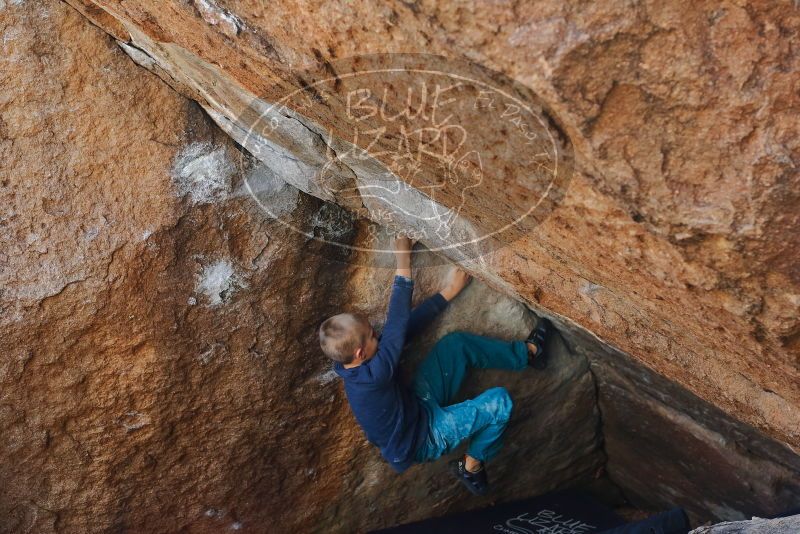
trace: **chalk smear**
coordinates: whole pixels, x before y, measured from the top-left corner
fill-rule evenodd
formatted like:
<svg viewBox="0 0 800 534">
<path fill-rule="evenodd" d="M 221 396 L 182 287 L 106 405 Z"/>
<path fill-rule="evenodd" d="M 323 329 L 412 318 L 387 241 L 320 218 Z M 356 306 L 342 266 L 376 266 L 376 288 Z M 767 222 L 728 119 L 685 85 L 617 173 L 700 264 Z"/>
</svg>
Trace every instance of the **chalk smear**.
<svg viewBox="0 0 800 534">
<path fill-rule="evenodd" d="M 196 290 L 207 297 L 210 306 L 216 306 L 220 305 L 227 301 L 237 290 L 247 287 L 245 283 L 236 273 L 232 264 L 226 260 L 218 260 L 206 266 L 205 265 L 200 275 Z"/>
<path fill-rule="evenodd" d="M 231 187 L 231 178 L 235 172 L 235 167 L 228 157 L 224 147 L 216 147 L 208 143 L 197 143 L 188 144 L 174 160 L 172 171 L 172 176 L 179 196 L 188 195 L 193 204 L 203 204 L 216 202 L 225 199 Z"/>
</svg>

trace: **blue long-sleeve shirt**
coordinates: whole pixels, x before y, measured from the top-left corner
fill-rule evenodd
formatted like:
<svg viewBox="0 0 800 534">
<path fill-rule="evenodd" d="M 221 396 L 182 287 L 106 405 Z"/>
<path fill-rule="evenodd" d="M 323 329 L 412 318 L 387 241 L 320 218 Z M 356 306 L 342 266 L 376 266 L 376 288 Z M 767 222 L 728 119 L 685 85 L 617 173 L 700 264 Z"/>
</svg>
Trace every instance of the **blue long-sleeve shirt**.
<svg viewBox="0 0 800 534">
<path fill-rule="evenodd" d="M 411 311 L 413 281 L 403 276 L 395 276 L 386 319 L 375 356 L 357 367 L 348 369 L 338 362 L 334 364 L 334 370 L 343 379 L 346 394 L 353 413 L 371 443 L 379 447 L 382 455 L 396 471 L 402 472 L 412 464 L 416 448 L 428 437 L 427 415 L 414 394 L 407 388 L 400 384 L 397 372 L 403 347 L 407 341 L 416 335 L 438 315 L 447 305 L 447 301 L 439 292 L 429 298 Z"/>
</svg>

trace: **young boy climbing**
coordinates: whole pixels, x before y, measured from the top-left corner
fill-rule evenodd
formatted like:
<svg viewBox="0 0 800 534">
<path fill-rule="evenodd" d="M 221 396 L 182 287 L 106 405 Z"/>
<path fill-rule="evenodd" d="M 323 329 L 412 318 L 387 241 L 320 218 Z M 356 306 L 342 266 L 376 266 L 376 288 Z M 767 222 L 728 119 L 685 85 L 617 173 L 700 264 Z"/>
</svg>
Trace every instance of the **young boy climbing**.
<svg viewBox="0 0 800 534">
<path fill-rule="evenodd" d="M 447 286 L 412 310 L 411 241 L 403 237 L 395 239 L 396 270 L 385 323 L 380 338 L 363 315 L 344 313 L 326 319 L 319 328 L 321 348 L 334 362 L 334 370 L 342 379 L 352 411 L 370 442 L 379 447 L 382 455 L 396 471 L 402 472 L 412 464 L 432 461 L 452 451 L 465 439 L 470 439 L 466 455 L 449 463 L 452 472 L 473 494 L 484 495 L 489 488 L 485 463 L 497 454 L 502 444 L 502 435 L 510 417 L 512 401 L 506 389 L 501 387 L 489 389 L 472 399 L 451 405 L 469 368 L 491 368 L 523 370 L 530 366 L 542 370 L 547 364 L 546 346 L 551 328 L 549 320 L 541 319 L 526 340 L 507 342 L 466 333 L 450 333 L 439 340 L 419 366 L 410 389 L 399 382 L 398 370 L 404 345 L 429 324 L 470 281 L 470 276 L 457 268 L 451 272 Z"/>
</svg>

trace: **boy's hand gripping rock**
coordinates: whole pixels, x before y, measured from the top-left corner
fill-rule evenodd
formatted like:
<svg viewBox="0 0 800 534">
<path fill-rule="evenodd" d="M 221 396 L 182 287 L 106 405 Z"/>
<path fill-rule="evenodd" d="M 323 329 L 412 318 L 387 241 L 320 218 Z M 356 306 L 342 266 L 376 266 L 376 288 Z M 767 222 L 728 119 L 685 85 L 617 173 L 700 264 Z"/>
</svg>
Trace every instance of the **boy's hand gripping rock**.
<svg viewBox="0 0 800 534">
<path fill-rule="evenodd" d="M 452 300 L 456 296 L 470 283 L 471 277 L 469 274 L 457 267 L 453 267 L 448 274 L 447 283 L 445 287 L 440 292 L 443 297 L 448 301 Z"/>
</svg>

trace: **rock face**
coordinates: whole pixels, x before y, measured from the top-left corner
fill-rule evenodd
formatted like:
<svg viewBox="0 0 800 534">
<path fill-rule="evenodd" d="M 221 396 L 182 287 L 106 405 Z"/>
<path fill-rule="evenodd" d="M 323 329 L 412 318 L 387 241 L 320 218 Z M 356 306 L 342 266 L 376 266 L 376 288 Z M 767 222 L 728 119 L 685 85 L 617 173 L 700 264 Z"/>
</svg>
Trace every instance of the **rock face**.
<svg viewBox="0 0 800 534">
<path fill-rule="evenodd" d="M 350 444 L 335 453 L 344 457 L 343 465 L 333 467 L 343 479 L 335 500 L 327 505 L 316 519 L 321 530 L 339 532 L 379 528 L 487 505 L 498 500 L 511 500 L 531 492 L 540 493 L 593 478 L 602 465 L 604 457 L 600 447 L 599 421 L 594 384 L 586 359 L 568 352 L 564 344 L 556 342 L 551 367 L 547 372 L 480 371 L 472 373 L 460 396 L 462 400 L 476 395 L 487 388 L 502 385 L 508 389 L 515 402 L 513 415 L 505 439 L 505 447 L 489 472 L 496 489 L 491 496 L 479 499 L 467 498 L 447 473 L 444 462 L 415 466 L 399 477 L 384 464 L 375 450 L 357 432 Z M 417 365 L 436 341 L 448 332 L 468 331 L 505 339 L 523 339 L 535 324 L 533 315 L 521 304 L 498 294 L 479 282 L 473 282 L 448 308 L 437 322 L 408 347 L 403 379 L 410 381 Z M 350 281 L 349 291 L 353 296 L 352 308 L 366 313 L 376 325 L 381 323 L 383 308 L 374 305 L 387 298 L 392 271 L 360 269 Z M 448 267 L 434 265 L 416 269 L 416 302 L 429 293 L 418 289 L 441 287 Z M 565 428 L 569 428 L 569 442 L 563 440 Z M 322 465 L 320 476 L 328 469 Z"/>
<path fill-rule="evenodd" d="M 70 0 L 78 9 L 126 45 L 133 58 L 200 103 L 223 128 L 282 177 L 308 192 L 355 209 L 362 205 L 376 219 L 377 208 L 365 199 L 364 184 L 388 162 L 377 157 L 355 166 L 345 158 L 327 157 L 345 147 L 350 126 L 342 117 L 339 99 L 300 112 L 291 105 L 268 117 L 271 127 L 253 134 L 248 112 L 264 108 L 307 83 L 297 72 L 318 66 L 336 75 L 335 59 L 370 52 L 424 52 L 471 59 L 510 76 L 537 93 L 529 99 L 547 117 L 545 131 L 560 139 L 557 145 L 574 154 L 574 173 L 555 212 L 519 241 L 477 261 L 453 256 L 494 287 L 539 309 L 564 317 L 731 415 L 796 448 L 800 447 L 800 397 L 798 364 L 800 281 L 797 270 L 798 200 L 797 60 L 790 44 L 800 24 L 796 11 L 772 2 L 738 4 L 613 2 L 577 7 L 546 0 L 527 4 L 515 3 L 409 2 L 329 4 L 300 7 L 292 2 L 259 3 Z M 466 229 L 492 227 L 503 222 L 502 207 L 514 193 L 516 177 L 494 178 L 494 195 L 458 210 L 455 220 Z M 345 200 L 330 192 L 327 181 L 354 186 L 362 196 Z M 412 212 L 418 208 L 414 187 L 401 203 Z M 421 166 L 422 185 L 436 175 L 436 168 Z M 455 210 L 454 197 L 445 195 L 438 206 Z"/>
<path fill-rule="evenodd" d="M 284 164 L 324 167 L 333 182 L 349 183 L 353 169 L 328 153 L 344 141 L 313 134 L 323 117 L 294 116 L 267 139 L 281 156 L 253 158 L 212 122 L 237 138 L 235 105 L 300 85 L 292 73 L 355 51 L 355 45 L 383 50 L 463 52 L 535 88 L 554 121 L 542 127 L 574 152 L 575 174 L 559 207 L 523 241 L 481 258 L 460 258 L 489 285 L 476 280 L 408 352 L 407 375 L 442 334 L 461 329 L 512 339 L 527 334 L 535 318 L 526 304 L 554 315 L 563 333 L 546 373 L 483 372 L 471 378 L 463 395 L 502 383 L 517 400 L 505 450 L 490 471 L 498 500 L 528 496 L 590 479 L 603 467 L 633 502 L 648 507 L 684 504 L 697 520 L 736 519 L 798 503 L 798 459 L 782 442 L 797 442 L 797 288 L 794 234 L 792 165 L 796 158 L 790 79 L 797 68 L 778 35 L 791 38 L 799 20 L 764 5 L 682 8 L 678 14 L 654 5 L 580 13 L 548 5 L 439 6 L 432 4 L 325 4 L 316 18 L 298 17 L 297 6 L 248 2 L 71 2 L 77 9 L 120 41 L 119 45 L 63 2 L 0 2 L 3 78 L 0 82 L 0 242 L 0 532 L 360 531 L 488 504 L 465 495 L 436 464 L 416 466 L 398 478 L 364 439 L 316 342 L 316 328 L 324 318 L 343 309 L 358 309 L 381 323 L 390 275 L 375 252 L 327 246 L 314 236 L 358 247 L 372 237 L 386 244 L 387 233 L 285 183 L 297 179 Z M 502 221 L 514 184 L 499 183 L 478 209 L 463 208 L 454 223 L 476 228 Z M 431 255 L 418 262 L 416 300 L 440 287 L 445 267 Z M 326 198 L 329 183 L 312 173 L 302 189 Z M 703 42 L 711 52 L 693 55 L 662 43 L 675 38 L 691 53 Z M 201 105 L 188 100 L 130 61 L 128 55 Z M 332 194 L 332 199 L 359 214 L 365 203 Z M 708 24 L 680 24 L 700 12 Z M 698 136 L 726 116 L 726 128 Z M 709 100 L 708 79 L 719 86 Z"/>
<path fill-rule="evenodd" d="M 676 506 L 682 506 L 695 523 L 734 518 L 743 519 L 755 514 L 774 515 L 795 509 L 800 499 L 800 458 L 790 450 L 728 415 L 679 386 L 643 367 L 626 355 L 599 345 L 581 332 L 564 329 L 563 334 L 572 353 L 588 358 L 596 382 L 609 478 L 622 489 L 631 502 L 644 509 L 663 510 Z"/>
<path fill-rule="evenodd" d="M 789 517 L 773 519 L 764 519 L 755 517 L 748 521 L 726 522 L 710 526 L 706 526 L 698 528 L 692 531 L 691 534 L 790 534 L 800 530 L 800 516 L 795 515 Z"/>
<path fill-rule="evenodd" d="M 336 208 L 288 187 L 236 147 L 199 108 L 132 63 L 111 40 L 63 2 L 7 4 L 2 12 L 4 82 L 0 112 L 3 136 L 3 286 L 0 331 L 0 532 L 81 532 L 360 531 L 477 505 L 435 464 L 417 467 L 398 478 L 365 440 L 349 412 L 343 392 L 318 348 L 315 328 L 326 316 L 356 307 L 381 322 L 391 273 L 338 262 L 304 234 L 327 233 L 357 239 L 365 228 L 336 225 Z M 520 404 L 511 425 L 503 461 L 491 476 L 504 488 L 496 497 L 542 492 L 591 476 L 603 463 L 594 386 L 586 361 L 561 348 L 555 357 L 559 369 L 547 374 L 487 374 L 470 383 L 472 389 L 506 383 Z M 461 328 L 506 337 L 524 337 L 535 319 L 526 307 L 475 282 L 409 354 L 417 362 L 443 332 Z M 418 269 L 418 299 L 440 287 L 443 266 Z M 572 429 L 568 446 L 554 438 L 560 428 Z"/>
<path fill-rule="evenodd" d="M 280 490 L 289 495 L 306 486 L 322 441 L 341 438 L 318 427 L 320 419 L 337 425 L 342 399 L 316 379 L 326 367 L 314 349 L 315 320 L 345 302 L 322 296 L 340 294 L 347 277 L 340 267 L 307 260 L 313 254 L 295 234 L 264 218 L 262 211 L 238 198 L 240 154 L 198 108 L 131 63 L 118 46 L 62 2 L 7 4 L 1 15 L 4 38 L 2 108 L 4 173 L 3 177 L 2 362 L 0 532 L 174 531 L 190 524 L 213 532 L 248 519 L 248 502 L 274 518 L 278 500 L 262 496 L 277 489 L 260 481 L 269 472 L 283 473 Z M 316 436 L 300 418 L 282 432 L 300 399 L 315 406 Z M 298 217 L 308 220 L 320 204 L 312 201 L 298 206 Z M 283 354 L 293 354 L 300 365 L 282 365 Z M 314 510 L 307 497 L 296 495 L 298 505 Z M 320 300 L 297 298 L 314 293 Z M 317 482 L 323 496 L 326 482 Z"/>
</svg>

